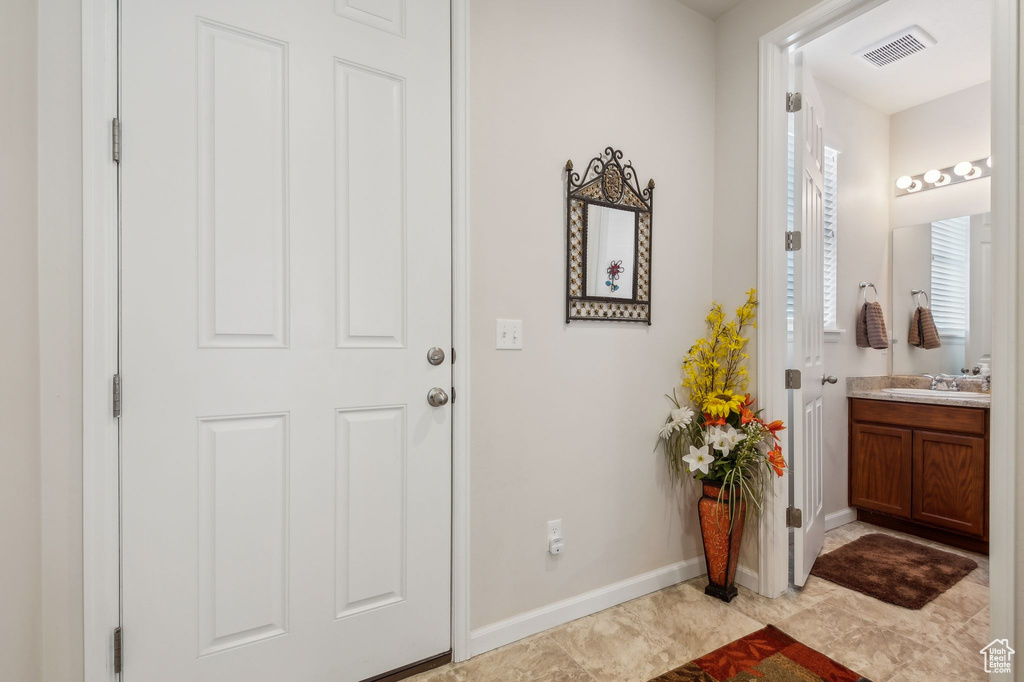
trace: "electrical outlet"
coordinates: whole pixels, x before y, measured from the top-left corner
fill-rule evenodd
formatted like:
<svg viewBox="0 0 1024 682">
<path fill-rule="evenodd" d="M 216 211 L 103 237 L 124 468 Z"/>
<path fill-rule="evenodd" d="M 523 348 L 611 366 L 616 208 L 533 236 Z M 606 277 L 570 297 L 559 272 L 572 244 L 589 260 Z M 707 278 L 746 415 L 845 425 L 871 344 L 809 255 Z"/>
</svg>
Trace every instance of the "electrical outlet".
<svg viewBox="0 0 1024 682">
<path fill-rule="evenodd" d="M 560 554 L 564 551 L 564 540 L 562 536 L 561 524 L 561 520 L 548 521 L 548 547 L 549 553 L 556 556 Z"/>
<path fill-rule="evenodd" d="M 554 538 L 558 538 L 562 537 L 562 533 L 561 526 L 562 522 L 560 518 L 557 520 L 553 520 L 548 522 L 548 531 L 547 536 L 549 540 Z"/>
<path fill-rule="evenodd" d="M 507 350 L 519 350 L 523 348 L 523 320 L 496 319 L 496 349 Z"/>
</svg>

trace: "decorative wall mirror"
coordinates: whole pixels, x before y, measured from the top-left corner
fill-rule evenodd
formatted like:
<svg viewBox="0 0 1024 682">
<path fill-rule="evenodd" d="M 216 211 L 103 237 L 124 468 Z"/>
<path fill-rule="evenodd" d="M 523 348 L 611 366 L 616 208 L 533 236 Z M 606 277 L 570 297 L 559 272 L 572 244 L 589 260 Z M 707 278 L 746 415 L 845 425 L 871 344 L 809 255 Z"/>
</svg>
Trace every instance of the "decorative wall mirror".
<svg viewBox="0 0 1024 682">
<path fill-rule="evenodd" d="M 567 228 L 568 236 L 566 321 L 599 319 L 651 323 L 651 235 L 654 180 L 641 190 L 632 163 L 621 164 L 623 153 L 608 146 L 603 154 L 591 160 L 582 175 L 574 171 L 571 159 L 566 163 L 567 185 Z"/>
</svg>

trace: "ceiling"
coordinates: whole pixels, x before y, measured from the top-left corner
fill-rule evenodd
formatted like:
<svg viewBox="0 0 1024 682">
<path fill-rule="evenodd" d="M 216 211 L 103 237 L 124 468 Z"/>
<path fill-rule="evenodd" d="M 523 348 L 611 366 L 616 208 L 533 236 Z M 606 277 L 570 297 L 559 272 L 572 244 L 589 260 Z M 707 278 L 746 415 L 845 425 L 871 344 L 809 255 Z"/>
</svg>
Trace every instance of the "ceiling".
<svg viewBox="0 0 1024 682">
<path fill-rule="evenodd" d="M 744 0 L 680 0 L 678 1 L 712 20 L 716 20 L 720 16 L 742 2 Z"/>
<path fill-rule="evenodd" d="M 816 77 L 885 113 L 891 114 L 990 80 L 991 66 L 991 0 L 890 0 L 804 46 L 805 62 Z M 936 40 L 936 44 L 882 68 L 874 67 L 857 54 L 863 49 L 915 24 Z"/>
</svg>

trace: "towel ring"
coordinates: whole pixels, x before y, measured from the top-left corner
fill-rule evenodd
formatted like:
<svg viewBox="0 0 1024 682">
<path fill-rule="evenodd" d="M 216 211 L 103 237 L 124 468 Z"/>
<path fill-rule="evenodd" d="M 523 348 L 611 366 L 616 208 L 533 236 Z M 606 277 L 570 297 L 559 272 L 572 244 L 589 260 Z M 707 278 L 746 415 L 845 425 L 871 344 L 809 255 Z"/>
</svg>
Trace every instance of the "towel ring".
<svg viewBox="0 0 1024 682">
<path fill-rule="evenodd" d="M 878 300 L 878 293 L 877 289 L 873 283 L 867 282 L 859 282 L 859 286 L 864 296 L 864 300 L 866 304 L 867 300 L 867 288 L 871 288 L 875 294 L 875 302 L 879 301 Z"/>
<path fill-rule="evenodd" d="M 930 297 L 927 291 L 922 289 L 914 289 L 910 291 L 914 299 L 916 304 L 920 307 L 919 296 L 923 294 L 925 297 L 927 304 L 927 306 L 930 310 Z"/>
</svg>

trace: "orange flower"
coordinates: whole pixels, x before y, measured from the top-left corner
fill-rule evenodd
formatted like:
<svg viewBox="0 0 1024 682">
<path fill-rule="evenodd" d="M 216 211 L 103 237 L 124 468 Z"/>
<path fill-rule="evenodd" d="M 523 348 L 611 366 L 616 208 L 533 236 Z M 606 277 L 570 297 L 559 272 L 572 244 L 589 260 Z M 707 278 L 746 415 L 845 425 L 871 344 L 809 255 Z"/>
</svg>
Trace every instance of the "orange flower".
<svg viewBox="0 0 1024 682">
<path fill-rule="evenodd" d="M 705 413 L 704 416 L 705 426 L 711 426 L 724 425 L 727 423 L 724 417 L 713 418 L 711 414 Z"/>
<path fill-rule="evenodd" d="M 778 434 L 779 431 L 785 430 L 782 420 L 777 420 L 770 423 L 766 423 L 762 422 L 765 427 L 772 435 L 777 444 L 780 440 Z"/>
<path fill-rule="evenodd" d="M 767 454 L 767 460 L 774 470 L 777 476 L 782 477 L 786 464 L 782 455 L 782 451 L 780 446 L 777 446 Z"/>
</svg>

